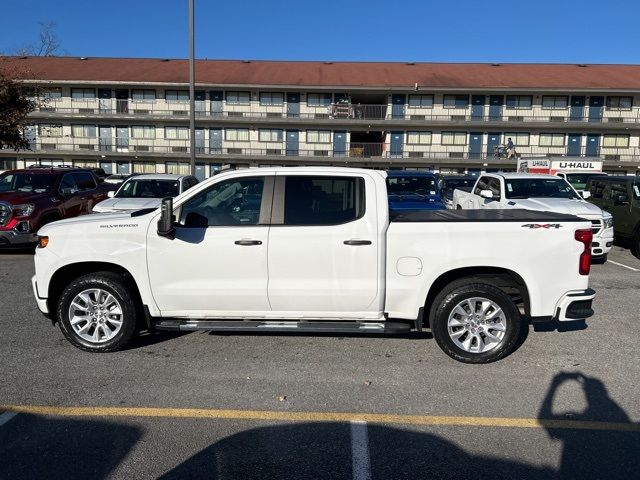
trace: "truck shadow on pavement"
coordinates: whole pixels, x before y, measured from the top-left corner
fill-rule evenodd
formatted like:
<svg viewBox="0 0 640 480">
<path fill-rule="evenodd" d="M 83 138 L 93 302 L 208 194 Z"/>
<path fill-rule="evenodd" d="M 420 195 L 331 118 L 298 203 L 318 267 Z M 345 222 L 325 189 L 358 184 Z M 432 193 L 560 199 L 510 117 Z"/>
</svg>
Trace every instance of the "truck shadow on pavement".
<svg viewBox="0 0 640 480">
<path fill-rule="evenodd" d="M 0 478 L 60 478 L 71 479 L 135 478 L 244 480 L 261 479 L 465 479 L 549 479 L 612 480 L 637 478 L 640 432 L 622 408 L 612 399 L 601 381 L 577 372 L 563 372 L 555 376 L 540 408 L 539 417 L 546 434 L 541 437 L 540 430 L 495 427 L 489 432 L 486 427 L 437 427 L 451 430 L 460 437 L 460 428 L 469 438 L 476 453 L 469 452 L 453 441 L 427 431 L 430 427 L 399 428 L 373 424 L 358 427 L 365 429 L 367 440 L 356 448 L 351 423 L 329 422 L 291 423 L 256 427 L 222 438 L 174 467 L 158 464 L 155 452 L 169 450 L 178 455 L 188 455 L 189 438 L 173 437 L 160 447 L 145 439 L 141 427 L 128 425 L 126 419 L 116 421 L 41 417 L 21 414 L 0 429 Z M 587 406 L 583 411 L 557 413 L 553 407 L 561 385 L 583 395 Z M 197 420 L 194 436 L 216 436 L 216 423 L 229 420 Z M 548 435 L 562 451 L 558 467 L 550 466 L 556 459 L 543 456 L 551 449 L 541 438 Z M 518 460 L 521 451 L 534 452 L 540 447 L 540 460 L 533 464 Z M 590 423 L 565 429 L 567 420 L 582 422 L 616 422 L 608 425 Z M 135 445 L 136 455 L 130 456 Z"/>
</svg>

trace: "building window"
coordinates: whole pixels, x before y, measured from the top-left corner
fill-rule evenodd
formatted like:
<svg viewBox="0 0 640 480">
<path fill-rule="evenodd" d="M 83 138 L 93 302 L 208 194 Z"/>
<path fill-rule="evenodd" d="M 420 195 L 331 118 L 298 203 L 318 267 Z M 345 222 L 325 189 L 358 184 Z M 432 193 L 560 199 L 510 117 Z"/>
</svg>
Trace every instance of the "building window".
<svg viewBox="0 0 640 480">
<path fill-rule="evenodd" d="M 14 159 L 1 159 L 0 157 L 0 171 L 7 170 L 12 170 L 16 168 L 16 160 Z"/>
<path fill-rule="evenodd" d="M 259 142 L 281 142 L 283 138 L 283 131 L 280 129 L 259 129 Z"/>
<path fill-rule="evenodd" d="M 542 109 L 566 109 L 568 105 L 568 96 L 543 96 L 542 101 Z"/>
<path fill-rule="evenodd" d="M 156 98 L 156 91 L 151 89 L 135 89 L 131 91 L 132 100 L 137 101 L 154 101 Z"/>
<path fill-rule="evenodd" d="M 541 133 L 539 136 L 539 146 L 552 147 L 561 147 L 565 145 L 565 133 Z"/>
<path fill-rule="evenodd" d="M 165 90 L 165 98 L 167 102 L 184 102 L 189 101 L 189 92 L 186 90 Z"/>
<path fill-rule="evenodd" d="M 307 130 L 306 135 L 306 139 L 307 143 L 330 143 L 331 139 L 330 130 Z"/>
<path fill-rule="evenodd" d="M 466 132 L 442 132 L 442 136 L 441 143 L 443 145 L 467 145 L 467 136 Z"/>
<path fill-rule="evenodd" d="M 469 99 L 468 95 L 444 95 L 443 104 L 446 109 L 453 108 L 463 109 L 468 107 Z"/>
<path fill-rule="evenodd" d="M 85 88 L 71 88 L 71 95 L 72 99 L 95 99 L 96 97 L 95 89 Z"/>
<path fill-rule="evenodd" d="M 73 162 L 73 166 L 77 168 L 97 168 L 98 166 L 97 161 L 81 160 L 74 160 Z"/>
<path fill-rule="evenodd" d="M 72 125 L 72 136 L 78 138 L 96 138 L 96 125 Z"/>
<path fill-rule="evenodd" d="M 41 92 L 41 97 L 44 99 L 50 100 L 54 100 L 62 98 L 62 91 L 60 87 L 50 87 L 46 88 L 43 88 Z"/>
<path fill-rule="evenodd" d="M 307 96 L 307 106 L 329 106 L 332 101 L 332 95 L 329 93 L 308 93 Z"/>
<path fill-rule="evenodd" d="M 165 139 L 172 140 L 189 140 L 189 127 L 165 127 Z"/>
<path fill-rule="evenodd" d="M 260 92 L 260 105 L 267 106 L 278 106 L 283 105 L 284 101 L 284 94 L 281 92 Z"/>
<path fill-rule="evenodd" d="M 629 148 L 630 137 L 629 135 L 621 134 L 616 135 L 603 135 L 603 148 Z"/>
<path fill-rule="evenodd" d="M 187 162 L 166 162 L 165 166 L 167 174 L 188 175 L 190 174 L 190 164 Z"/>
<path fill-rule="evenodd" d="M 631 110 L 632 106 L 632 101 L 633 101 L 631 96 L 611 96 L 607 97 L 607 101 L 606 105 L 608 110 Z"/>
<path fill-rule="evenodd" d="M 62 125 L 48 124 L 39 124 L 38 127 L 38 133 L 40 137 L 62 137 Z"/>
<path fill-rule="evenodd" d="M 230 105 L 250 105 L 250 92 L 246 91 L 226 91 L 226 103 Z"/>
<path fill-rule="evenodd" d="M 411 108 L 433 108 L 433 95 L 409 95 L 408 102 L 408 106 Z"/>
<path fill-rule="evenodd" d="M 225 131 L 225 140 L 232 141 L 249 141 L 249 130 L 245 129 L 227 128 Z"/>
<path fill-rule="evenodd" d="M 156 173 L 156 166 L 155 162 L 138 162 L 134 161 L 132 164 L 132 172 L 140 174 L 151 174 Z"/>
<path fill-rule="evenodd" d="M 515 95 L 507 95 L 506 100 L 506 107 L 510 109 L 531 109 L 532 105 L 532 97 L 523 95 L 519 96 Z"/>
<path fill-rule="evenodd" d="M 156 135 L 155 126 L 131 126 L 131 137 L 135 139 L 155 139 Z"/>
<path fill-rule="evenodd" d="M 424 145 L 430 145 L 432 142 L 432 136 L 431 132 L 421 132 L 415 131 L 413 132 L 407 132 L 407 144 Z"/>
<path fill-rule="evenodd" d="M 511 133 L 505 132 L 504 134 L 505 144 L 509 137 L 511 138 L 515 146 L 530 146 L 530 133 Z"/>
</svg>

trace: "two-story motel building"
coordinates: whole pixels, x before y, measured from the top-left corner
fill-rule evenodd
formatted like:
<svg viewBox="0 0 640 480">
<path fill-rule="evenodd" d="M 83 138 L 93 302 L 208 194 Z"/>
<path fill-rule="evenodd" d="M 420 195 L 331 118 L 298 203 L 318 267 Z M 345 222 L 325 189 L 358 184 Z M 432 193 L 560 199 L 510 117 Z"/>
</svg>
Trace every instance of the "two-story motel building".
<svg viewBox="0 0 640 480">
<path fill-rule="evenodd" d="M 495 148 L 511 138 L 521 156 L 597 157 L 604 161 L 604 171 L 635 174 L 640 165 L 640 65 L 380 63 L 200 60 L 196 62 L 195 135 L 197 174 L 200 178 L 211 176 L 223 166 L 248 167 L 271 165 L 343 165 L 379 168 L 417 168 L 453 172 L 515 168 L 515 160 L 498 155 Z M 107 173 L 189 172 L 188 69 L 186 60 L 162 59 L 44 57 L 0 57 L 0 67 L 28 85 L 39 85 L 42 99 L 25 134 L 32 148 L 27 151 L 0 150 L 0 170 L 37 164 L 102 167 Z"/>
</svg>

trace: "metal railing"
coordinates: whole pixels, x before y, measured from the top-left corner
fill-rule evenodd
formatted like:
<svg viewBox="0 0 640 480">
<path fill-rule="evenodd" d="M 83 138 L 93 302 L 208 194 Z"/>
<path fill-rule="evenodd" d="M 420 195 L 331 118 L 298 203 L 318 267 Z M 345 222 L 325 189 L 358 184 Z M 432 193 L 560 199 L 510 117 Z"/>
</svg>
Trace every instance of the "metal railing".
<svg viewBox="0 0 640 480">
<path fill-rule="evenodd" d="M 375 120 L 433 122 L 527 123 L 588 124 L 640 124 L 640 108 L 634 107 L 629 110 L 619 110 L 601 109 L 597 114 L 590 112 L 586 106 L 579 114 L 569 108 L 561 109 L 511 109 L 504 107 L 499 110 L 491 110 L 487 107 L 479 111 L 474 111 L 472 107 L 445 110 L 413 107 L 406 105 L 336 104 L 315 106 L 304 103 L 295 104 L 263 105 L 255 102 L 245 105 L 239 105 L 197 100 L 195 109 L 196 116 L 201 119 L 212 118 L 314 119 L 323 120 Z M 70 115 L 124 116 L 137 117 L 152 116 L 188 118 L 189 104 L 184 101 L 157 101 L 102 99 L 62 101 L 49 100 L 38 108 L 38 112 L 47 114 L 56 113 Z"/>
<path fill-rule="evenodd" d="M 224 141 L 223 145 L 215 145 L 198 140 L 195 148 L 198 155 L 209 155 L 271 157 L 286 157 L 291 156 L 325 158 L 343 158 L 360 159 L 367 158 L 382 159 L 387 158 L 392 159 L 401 158 L 419 160 L 446 160 L 511 161 L 515 162 L 515 158 L 508 159 L 504 155 L 489 151 L 478 151 L 467 146 L 443 146 L 437 145 L 419 149 L 409 146 L 392 146 L 387 143 L 349 143 L 341 147 L 329 143 L 325 144 L 307 145 L 297 147 L 285 142 L 276 142 L 257 146 L 249 142 L 237 142 Z M 35 152 L 58 153 L 78 153 L 86 155 L 127 154 L 135 155 L 156 154 L 181 156 L 190 154 L 190 144 L 188 140 L 114 138 L 108 139 L 55 137 L 57 138 L 40 138 L 31 142 L 31 150 Z M 640 161 L 640 148 L 602 148 L 596 153 L 583 151 L 575 155 L 568 155 L 565 147 L 531 147 L 517 149 L 518 157 L 545 156 L 576 158 L 585 157 L 602 159 L 606 161 L 635 162 Z"/>
</svg>

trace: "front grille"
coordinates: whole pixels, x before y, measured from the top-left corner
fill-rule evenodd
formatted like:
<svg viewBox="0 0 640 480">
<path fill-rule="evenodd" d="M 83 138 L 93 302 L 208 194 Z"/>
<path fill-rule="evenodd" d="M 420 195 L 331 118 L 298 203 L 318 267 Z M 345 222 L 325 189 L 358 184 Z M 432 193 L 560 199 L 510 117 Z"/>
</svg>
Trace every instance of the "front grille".
<svg viewBox="0 0 640 480">
<path fill-rule="evenodd" d="M 602 228 L 602 224 L 601 220 L 591 220 L 592 226 L 592 232 L 594 235 L 598 233 L 601 229 Z"/>
<path fill-rule="evenodd" d="M 0 226 L 4 226 L 3 227 L 7 225 L 11 217 L 11 207 L 8 203 L 0 202 Z"/>
</svg>

